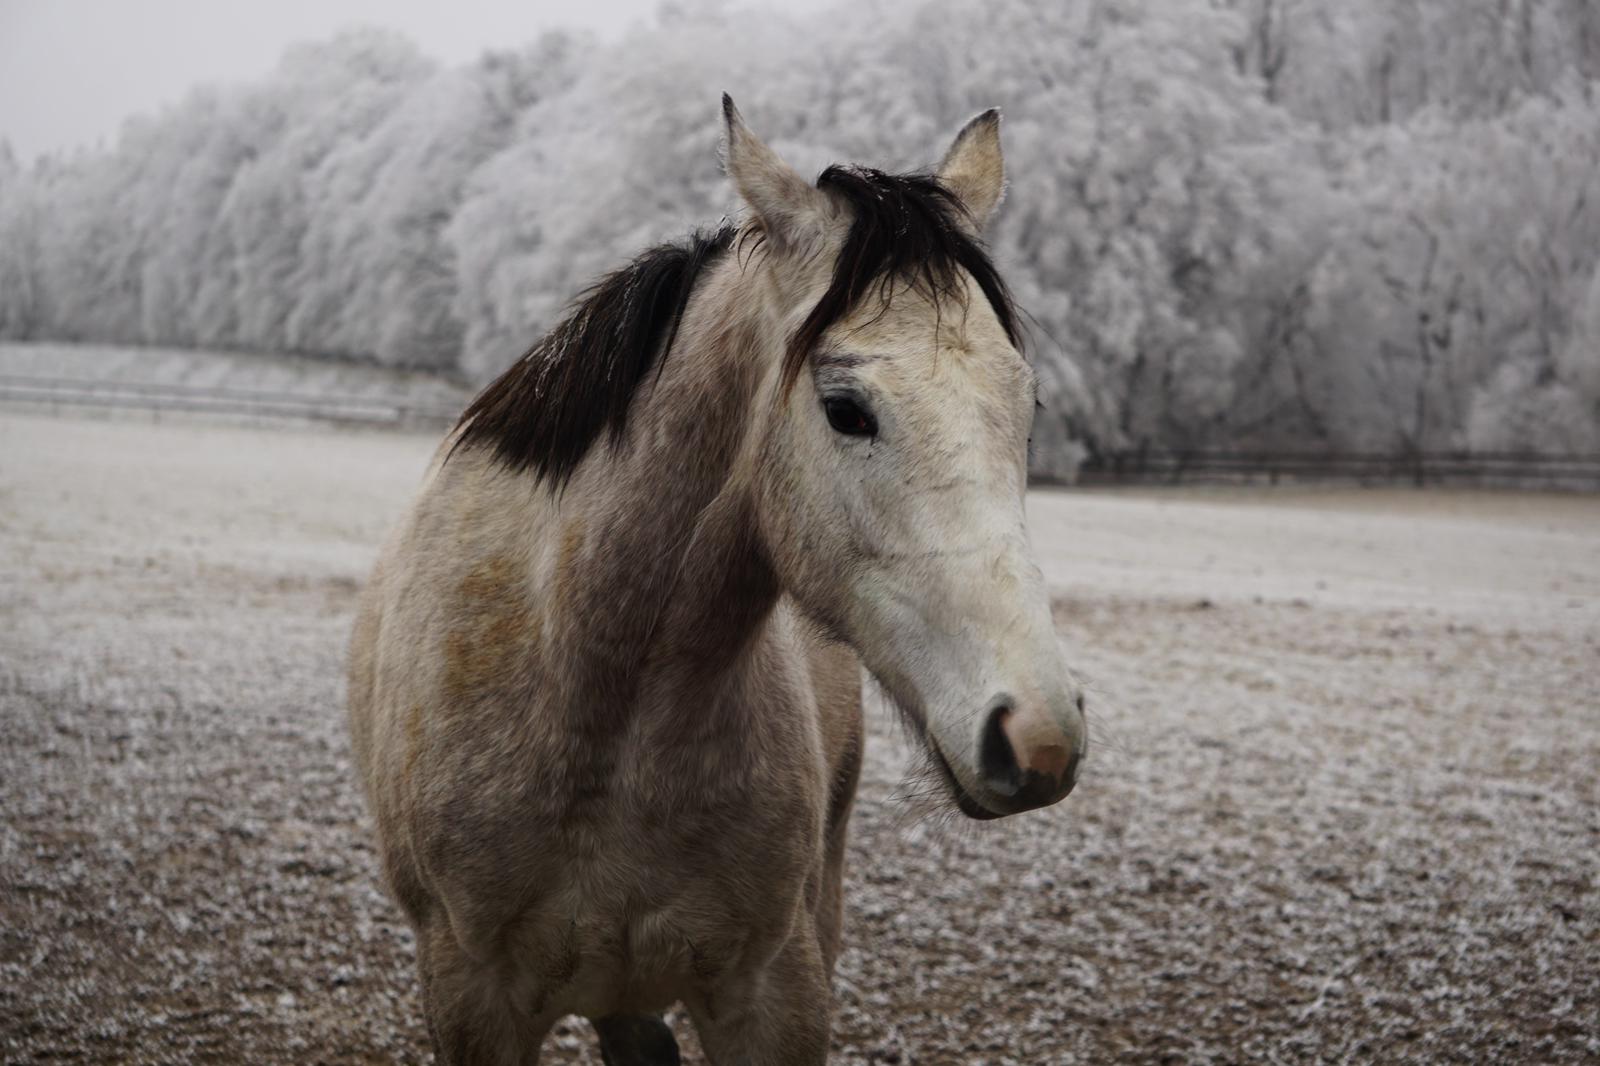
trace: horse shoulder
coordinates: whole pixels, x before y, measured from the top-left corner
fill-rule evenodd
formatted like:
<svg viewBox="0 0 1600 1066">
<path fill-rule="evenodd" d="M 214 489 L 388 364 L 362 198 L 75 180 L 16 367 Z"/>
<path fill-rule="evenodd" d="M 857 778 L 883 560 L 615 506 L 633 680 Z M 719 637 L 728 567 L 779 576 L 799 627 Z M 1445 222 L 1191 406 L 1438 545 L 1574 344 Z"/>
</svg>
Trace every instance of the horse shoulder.
<svg viewBox="0 0 1600 1066">
<path fill-rule="evenodd" d="M 516 747 L 512 709 L 535 680 L 541 626 L 532 579 L 527 493 L 508 492 L 499 475 L 476 456 L 461 453 L 444 468 L 437 465 L 385 547 L 361 596 L 349 657 L 349 711 L 356 756 L 378 828 L 386 869 L 398 896 L 408 883 L 432 884 L 430 855 L 454 847 L 468 823 L 511 819 L 502 807 L 519 782 L 484 778 L 514 772 L 505 761 L 485 758 L 485 750 Z"/>
</svg>

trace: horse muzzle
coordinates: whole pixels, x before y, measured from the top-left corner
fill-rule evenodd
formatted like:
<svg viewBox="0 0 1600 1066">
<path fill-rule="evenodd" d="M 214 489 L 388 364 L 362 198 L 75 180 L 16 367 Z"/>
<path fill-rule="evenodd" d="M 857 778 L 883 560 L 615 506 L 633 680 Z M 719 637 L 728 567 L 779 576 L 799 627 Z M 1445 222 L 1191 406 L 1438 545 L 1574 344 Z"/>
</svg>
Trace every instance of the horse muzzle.
<svg viewBox="0 0 1600 1066">
<path fill-rule="evenodd" d="M 958 808 L 968 817 L 986 821 L 1048 806 L 1066 797 L 1075 786 L 1088 744 L 1080 697 L 1062 722 L 1042 708 L 1019 708 L 1012 699 L 1002 696 L 991 702 L 977 746 L 977 788 L 968 788 L 935 745 L 935 757 L 951 788 Z"/>
</svg>

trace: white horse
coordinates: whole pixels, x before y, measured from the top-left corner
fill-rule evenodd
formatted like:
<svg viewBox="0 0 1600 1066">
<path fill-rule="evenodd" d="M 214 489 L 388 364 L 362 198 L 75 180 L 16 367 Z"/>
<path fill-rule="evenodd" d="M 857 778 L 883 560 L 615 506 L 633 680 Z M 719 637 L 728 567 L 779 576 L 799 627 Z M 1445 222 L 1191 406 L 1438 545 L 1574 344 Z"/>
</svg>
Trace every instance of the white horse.
<svg viewBox="0 0 1600 1066">
<path fill-rule="evenodd" d="M 350 658 L 350 723 L 390 885 L 416 930 L 429 1027 L 442 1063 L 534 1062 L 549 1026 L 568 1013 L 594 1019 L 609 1064 L 677 1063 L 677 1048 L 658 1012 L 681 1000 L 718 1066 L 823 1063 L 829 1045 L 830 975 L 840 942 L 842 852 L 860 761 L 860 667 L 863 663 L 908 717 L 963 813 L 988 819 L 1057 802 L 1072 789 L 1086 744 L 1082 691 L 1062 661 L 1024 523 L 1025 455 L 1036 381 L 1020 353 L 1011 299 L 977 238 L 1004 190 L 998 113 L 983 113 L 963 129 L 933 176 L 833 166 L 812 186 L 755 137 L 725 97 L 726 168 L 749 210 L 742 225 L 649 251 L 587 292 L 562 324 L 475 400 L 435 461 L 419 498 L 383 552 L 362 601 Z"/>
</svg>

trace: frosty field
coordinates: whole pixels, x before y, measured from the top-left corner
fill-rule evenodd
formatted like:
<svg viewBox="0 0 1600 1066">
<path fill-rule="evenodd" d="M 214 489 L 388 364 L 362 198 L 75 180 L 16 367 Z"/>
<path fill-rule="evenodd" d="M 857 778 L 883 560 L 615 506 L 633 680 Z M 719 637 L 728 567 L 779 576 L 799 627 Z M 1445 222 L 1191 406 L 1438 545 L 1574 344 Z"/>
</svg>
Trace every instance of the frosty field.
<svg viewBox="0 0 1600 1066">
<path fill-rule="evenodd" d="M 837 974 L 837 1063 L 1596 1062 L 1600 1047 L 1600 498 L 1287 489 L 1274 491 L 1048 492 L 1032 498 L 1033 540 L 1057 594 L 1058 626 L 1072 659 L 1092 681 L 1095 753 L 1079 790 L 1059 808 L 982 826 L 927 816 L 904 777 L 908 750 L 887 714 L 874 713 L 847 884 L 848 945 Z M 402 509 L 435 443 L 421 436 L 0 416 L 0 1060 L 11 1061 L 318 1063 L 424 1062 L 410 933 L 380 889 L 343 727 L 341 661 L 355 593 L 386 526 Z M 587 1027 L 574 1022 L 551 1037 L 546 1062 L 598 1063 Z"/>
</svg>

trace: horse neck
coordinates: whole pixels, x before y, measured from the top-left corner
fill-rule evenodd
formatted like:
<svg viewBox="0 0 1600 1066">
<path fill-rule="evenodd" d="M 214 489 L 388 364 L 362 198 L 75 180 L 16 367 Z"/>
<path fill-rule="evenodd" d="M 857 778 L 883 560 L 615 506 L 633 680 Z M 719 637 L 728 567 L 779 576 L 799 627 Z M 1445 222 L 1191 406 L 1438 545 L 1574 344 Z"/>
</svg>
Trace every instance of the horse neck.
<svg viewBox="0 0 1600 1066">
<path fill-rule="evenodd" d="M 557 655 L 586 700 L 598 700 L 623 715 L 642 704 L 708 703 L 741 662 L 780 594 L 755 528 L 747 445 L 764 352 L 776 351 L 769 307 L 732 256 L 704 278 L 658 374 L 636 394 L 624 443 L 597 453 L 563 494 L 561 546 L 555 579 L 560 620 Z"/>
</svg>

